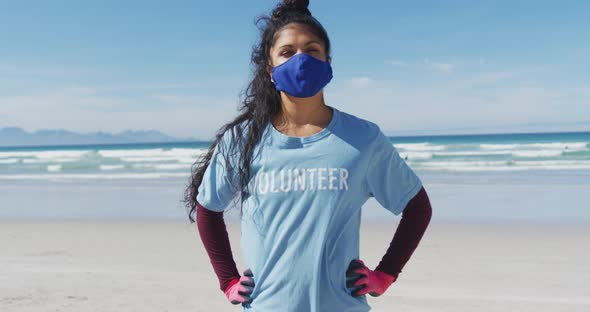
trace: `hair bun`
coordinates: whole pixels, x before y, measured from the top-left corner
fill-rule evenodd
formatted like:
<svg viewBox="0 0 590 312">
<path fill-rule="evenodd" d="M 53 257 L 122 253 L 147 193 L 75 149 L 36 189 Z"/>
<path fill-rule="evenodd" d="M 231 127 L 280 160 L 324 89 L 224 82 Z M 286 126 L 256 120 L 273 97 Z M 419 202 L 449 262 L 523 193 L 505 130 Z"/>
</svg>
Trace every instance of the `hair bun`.
<svg viewBox="0 0 590 312">
<path fill-rule="evenodd" d="M 289 12 L 296 12 L 312 16 L 308 8 L 309 4 L 309 0 L 284 0 L 272 11 L 272 18 L 277 20 Z"/>
</svg>

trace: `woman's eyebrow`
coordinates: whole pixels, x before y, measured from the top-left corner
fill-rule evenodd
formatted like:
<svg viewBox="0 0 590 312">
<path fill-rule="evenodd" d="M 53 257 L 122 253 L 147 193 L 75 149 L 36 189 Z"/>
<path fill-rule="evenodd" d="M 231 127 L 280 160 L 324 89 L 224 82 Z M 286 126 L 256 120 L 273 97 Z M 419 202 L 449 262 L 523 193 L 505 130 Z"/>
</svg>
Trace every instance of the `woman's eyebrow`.
<svg viewBox="0 0 590 312">
<path fill-rule="evenodd" d="M 310 45 L 311 44 L 316 43 L 321 45 L 321 43 L 315 40 L 311 40 L 307 42 L 306 42 L 304 46 Z M 286 44 L 288 45 L 284 45 L 280 47 L 278 48 L 280 49 L 286 47 L 293 47 L 293 45 L 291 44 Z"/>
</svg>

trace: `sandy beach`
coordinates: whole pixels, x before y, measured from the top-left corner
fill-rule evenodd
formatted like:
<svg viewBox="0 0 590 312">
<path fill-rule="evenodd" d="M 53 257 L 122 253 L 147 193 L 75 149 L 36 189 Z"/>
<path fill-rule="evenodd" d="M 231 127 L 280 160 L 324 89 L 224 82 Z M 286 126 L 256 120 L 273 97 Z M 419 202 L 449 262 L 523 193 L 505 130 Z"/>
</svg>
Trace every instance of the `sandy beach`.
<svg viewBox="0 0 590 312">
<path fill-rule="evenodd" d="M 0 221 L 1 248 L 0 253 L 0 311 L 24 311 L 240 311 L 239 307 L 230 305 L 218 288 L 218 284 L 196 230 L 196 225 L 183 221 L 78 220 L 46 221 L 5 221 Z M 516 223 L 442 223 L 432 222 L 420 245 L 396 282 L 384 296 L 368 299 L 373 311 L 590 311 L 590 252 L 584 246 L 590 245 L 590 227 L 582 224 Z M 364 222 L 361 231 L 361 256 L 373 266 L 379 261 L 398 223 Z M 228 228 L 235 257 L 240 271 L 244 267 L 239 248 L 239 223 L 229 221 Z"/>
</svg>

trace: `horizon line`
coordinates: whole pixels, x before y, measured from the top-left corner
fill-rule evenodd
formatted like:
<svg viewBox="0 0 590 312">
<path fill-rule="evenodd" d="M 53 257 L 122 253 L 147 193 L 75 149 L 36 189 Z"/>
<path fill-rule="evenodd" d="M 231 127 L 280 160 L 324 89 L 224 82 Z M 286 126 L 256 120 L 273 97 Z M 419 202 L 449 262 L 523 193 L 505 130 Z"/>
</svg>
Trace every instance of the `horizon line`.
<svg viewBox="0 0 590 312">
<path fill-rule="evenodd" d="M 196 140 L 192 141 L 178 140 L 179 141 L 151 142 L 130 142 L 108 143 L 90 143 L 68 144 L 37 145 L 14 145 L 10 146 L 4 145 L 0 145 L 0 150 L 3 150 L 11 148 L 29 148 L 60 147 L 67 147 L 100 146 L 138 145 L 146 144 L 149 145 L 160 145 L 164 144 L 166 145 L 188 143 L 208 143 L 214 141 L 204 140 Z M 436 137 L 459 137 L 482 136 L 497 136 L 520 135 L 549 134 L 590 134 L 590 130 L 584 130 L 582 131 L 568 131 L 546 132 L 529 132 L 495 133 L 478 133 L 456 134 L 417 135 L 407 135 L 401 136 L 395 135 L 396 136 L 386 135 L 389 138 L 413 138 Z"/>
</svg>

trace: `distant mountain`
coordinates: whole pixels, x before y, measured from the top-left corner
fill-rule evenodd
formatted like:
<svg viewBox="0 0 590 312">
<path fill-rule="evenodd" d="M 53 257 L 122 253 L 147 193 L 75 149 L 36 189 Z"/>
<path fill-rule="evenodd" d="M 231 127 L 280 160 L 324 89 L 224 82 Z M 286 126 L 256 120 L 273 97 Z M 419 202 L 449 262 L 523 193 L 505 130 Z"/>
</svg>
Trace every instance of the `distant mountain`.
<svg viewBox="0 0 590 312">
<path fill-rule="evenodd" d="M 60 129 L 54 130 L 48 129 L 44 129 L 33 132 L 29 132 L 17 127 L 8 127 L 4 128 L 0 128 L 0 146 L 35 146 L 58 145 L 100 144 L 146 143 L 158 142 L 195 141 L 195 138 L 178 138 L 170 136 L 156 130 L 127 130 L 119 133 L 93 132 L 84 134 Z"/>
</svg>

